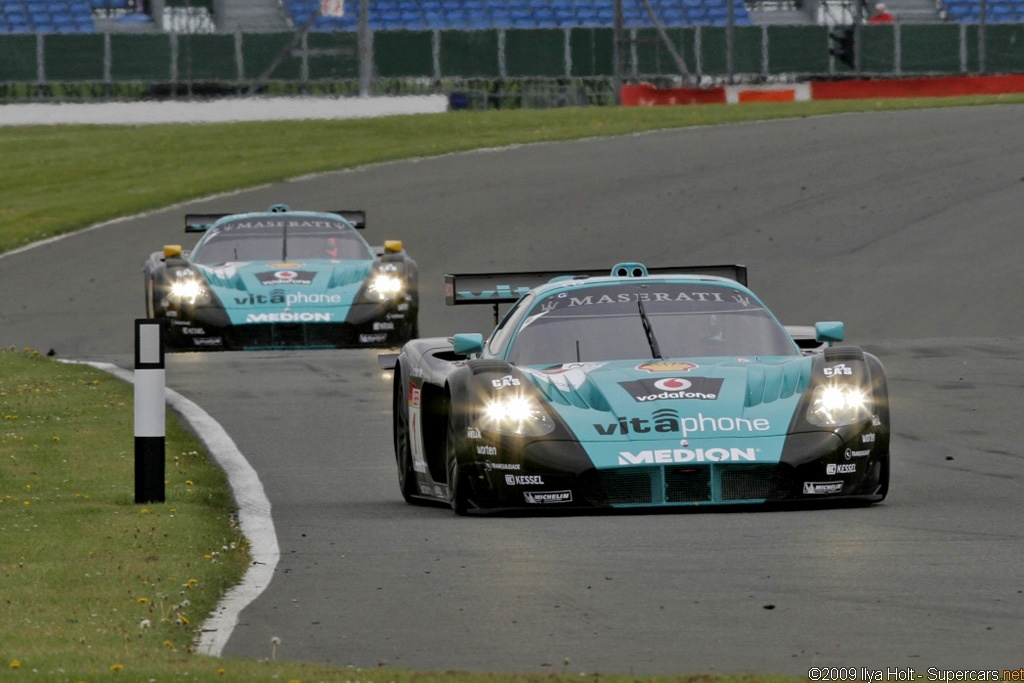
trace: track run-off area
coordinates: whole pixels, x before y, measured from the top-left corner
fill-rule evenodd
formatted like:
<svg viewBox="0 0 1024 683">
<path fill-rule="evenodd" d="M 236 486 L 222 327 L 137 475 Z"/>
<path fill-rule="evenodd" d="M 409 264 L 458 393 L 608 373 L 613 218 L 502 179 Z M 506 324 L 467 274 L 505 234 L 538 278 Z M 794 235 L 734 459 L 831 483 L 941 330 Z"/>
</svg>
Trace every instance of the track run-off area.
<svg viewBox="0 0 1024 683">
<path fill-rule="evenodd" d="M 166 384 L 213 416 L 255 470 L 270 502 L 280 557 L 268 588 L 241 613 L 222 653 L 259 659 L 277 637 L 276 658 L 435 670 L 656 674 L 742 671 L 804 675 L 814 666 L 909 670 L 928 679 L 929 670 L 1016 670 L 1024 666 L 1024 470 L 1017 432 L 1024 381 L 1024 248 L 1017 228 L 1024 193 L 1024 106 L 1006 105 L 819 117 L 690 129 L 460 154 L 308 177 L 199 201 L 92 229 L 0 259 L 0 345 L 52 350 L 57 357 L 132 366 L 133 320 L 144 316 L 142 262 L 163 244 L 184 243 L 183 214 L 261 210 L 277 202 L 303 209 L 366 209 L 368 242 L 400 238 L 420 266 L 422 335 L 489 331 L 491 308 L 444 306 L 443 273 L 594 268 L 632 260 L 655 266 L 738 263 L 748 266 L 750 285 L 787 325 L 842 319 L 848 340 L 880 356 L 890 378 L 893 482 L 886 502 L 872 507 L 460 518 L 447 509 L 406 505 L 399 494 L 391 442 L 390 383 L 371 350 L 182 354 L 168 357 Z"/>
</svg>

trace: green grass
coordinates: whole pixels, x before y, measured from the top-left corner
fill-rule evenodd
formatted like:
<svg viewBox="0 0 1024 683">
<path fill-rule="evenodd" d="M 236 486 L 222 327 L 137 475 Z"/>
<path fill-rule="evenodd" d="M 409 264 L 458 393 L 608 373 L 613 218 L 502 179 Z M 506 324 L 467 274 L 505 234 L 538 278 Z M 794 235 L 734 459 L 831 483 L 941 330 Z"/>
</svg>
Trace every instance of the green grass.
<svg viewBox="0 0 1024 683">
<path fill-rule="evenodd" d="M 657 129 L 882 109 L 902 109 L 1000 102 L 1024 102 L 1024 95 L 1016 96 L 894 100 L 830 101 L 792 103 L 636 108 L 581 108 L 453 113 L 336 121 L 256 122 L 138 126 L 0 126 L 0 226 L 0 252 L 99 222 L 191 199 L 309 173 L 342 169 L 378 162 L 511 144 L 575 139 Z"/>
<path fill-rule="evenodd" d="M 48 681 L 254 680 L 401 683 L 514 683 L 580 681 L 579 674 L 521 675 L 341 669 L 324 665 L 277 662 L 270 642 L 264 660 L 216 659 L 190 653 L 196 630 L 227 587 L 238 581 L 248 563 L 246 543 L 234 525 L 225 479 L 194 439 L 169 416 L 167 423 L 167 504 L 135 505 L 132 388 L 100 370 L 57 363 L 30 350 L 11 349 L 0 352 L 0 679 Z M 133 126 L 0 126 L 0 252 L 106 220 L 216 193 L 315 172 L 349 168 L 369 163 L 510 144 L 572 139 L 666 128 L 855 111 L 1024 102 L 1024 96 L 624 109 L 603 108 L 443 114 L 354 121 Z M 688 683 L 795 680 L 783 677 L 715 677 L 695 675 L 640 680 Z M 638 677 L 587 675 L 591 682 L 629 683 Z"/>
</svg>

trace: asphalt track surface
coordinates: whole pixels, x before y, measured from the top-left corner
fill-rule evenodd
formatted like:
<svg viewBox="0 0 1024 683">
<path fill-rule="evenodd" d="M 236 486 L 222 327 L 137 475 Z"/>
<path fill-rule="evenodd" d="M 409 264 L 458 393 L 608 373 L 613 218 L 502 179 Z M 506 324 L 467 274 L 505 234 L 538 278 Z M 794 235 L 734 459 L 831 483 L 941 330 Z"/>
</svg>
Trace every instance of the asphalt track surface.
<svg viewBox="0 0 1024 683">
<path fill-rule="evenodd" d="M 1009 106 L 836 116 L 666 132 L 457 155 L 295 180 L 134 218 L 0 259 L 0 345 L 53 350 L 58 357 L 131 364 L 133 318 L 144 316 L 141 264 L 151 250 L 183 241 L 183 212 L 250 210 L 281 202 L 304 208 L 364 207 L 369 214 L 368 239 L 401 238 L 420 264 L 423 289 L 421 327 L 425 337 L 488 329 L 490 310 L 443 305 L 444 272 L 599 267 L 626 260 L 658 265 L 737 262 L 750 267 L 750 284 L 787 324 L 843 319 L 849 340 L 881 356 L 890 377 L 893 431 L 891 496 L 877 507 L 804 510 L 459 518 L 446 509 L 405 505 L 399 494 L 390 442 L 389 385 L 372 351 L 180 354 L 168 360 L 167 385 L 199 404 L 224 427 L 255 468 L 272 503 L 281 558 L 268 589 L 243 613 L 223 654 L 263 658 L 278 637 L 277 657 L 370 667 L 590 673 L 774 672 L 805 675 L 811 667 L 910 668 L 928 680 L 928 669 L 1018 669 L 1024 666 L 1024 513 L 1019 429 L 1024 381 L 1024 253 L 1018 225 L 1024 193 L 1024 107 Z"/>
</svg>

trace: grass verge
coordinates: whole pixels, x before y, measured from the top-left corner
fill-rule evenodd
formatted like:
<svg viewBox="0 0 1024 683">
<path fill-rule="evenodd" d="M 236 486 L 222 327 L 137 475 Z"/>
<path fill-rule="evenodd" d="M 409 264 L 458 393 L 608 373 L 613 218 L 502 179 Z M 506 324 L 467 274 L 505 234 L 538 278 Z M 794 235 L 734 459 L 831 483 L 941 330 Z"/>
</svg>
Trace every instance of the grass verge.
<svg viewBox="0 0 1024 683">
<path fill-rule="evenodd" d="M 929 108 L 1003 102 L 1024 103 L 1024 95 L 892 100 L 829 101 L 677 107 L 603 108 L 469 112 L 331 121 L 255 122 L 137 126 L 60 125 L 0 127 L 0 226 L 0 252 L 99 222 L 209 195 L 310 173 L 357 167 L 370 163 L 513 144 L 577 139 L 660 129 L 860 111 Z"/>
<path fill-rule="evenodd" d="M 369 671 L 274 661 L 271 642 L 264 661 L 207 658 L 190 653 L 196 630 L 228 586 L 238 581 L 248 564 L 246 544 L 234 524 L 225 477 L 195 440 L 169 415 L 167 425 L 167 504 L 134 505 L 133 388 L 100 370 L 57 363 L 29 350 L 0 350 L 0 576 L 0 678 L 72 682 L 198 680 L 344 681 L 348 683 L 514 683 L 580 681 L 579 674 L 522 675 Z M 623 109 L 603 108 L 423 115 L 370 120 L 137 126 L 46 126 L 0 127 L 0 252 L 106 220 L 212 194 L 301 175 L 405 158 L 520 143 L 566 140 L 667 128 L 846 112 L 1024 102 L 1024 95 L 937 99 Z M 649 677 L 587 675 L 593 682 L 747 683 L 795 680 L 784 677 L 705 676 Z"/>
</svg>

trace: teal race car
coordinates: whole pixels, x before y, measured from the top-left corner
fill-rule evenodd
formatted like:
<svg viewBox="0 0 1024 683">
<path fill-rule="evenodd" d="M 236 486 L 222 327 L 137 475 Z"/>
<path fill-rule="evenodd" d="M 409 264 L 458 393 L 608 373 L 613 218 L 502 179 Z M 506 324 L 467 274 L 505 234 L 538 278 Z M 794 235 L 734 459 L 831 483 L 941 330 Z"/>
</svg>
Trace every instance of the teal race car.
<svg viewBox="0 0 1024 683">
<path fill-rule="evenodd" d="M 263 212 L 228 214 L 190 214 L 185 217 L 185 232 L 203 234 L 193 248 L 185 251 L 180 245 L 166 245 L 143 264 L 147 316 L 165 321 L 167 350 L 234 350 L 397 346 L 418 336 L 418 271 L 416 263 L 406 254 L 401 241 L 389 240 L 373 248 L 359 234 L 367 222 L 364 211 L 309 212 L 291 210 L 287 205 L 275 205 Z"/>
<path fill-rule="evenodd" d="M 785 328 L 746 285 L 746 268 L 739 266 L 651 269 L 627 262 L 606 271 L 446 275 L 448 304 L 512 305 L 487 339 L 478 333 L 409 341 L 398 354 L 381 354 L 380 366 L 393 369 L 393 438 L 400 490 L 407 502 L 443 502 L 460 514 L 500 510 L 591 508 L 639 508 L 802 501 L 849 500 L 872 503 L 885 499 L 889 482 L 889 404 L 885 373 L 879 359 L 856 346 L 836 346 L 845 336 L 842 322 L 819 322 L 813 328 Z"/>
</svg>

